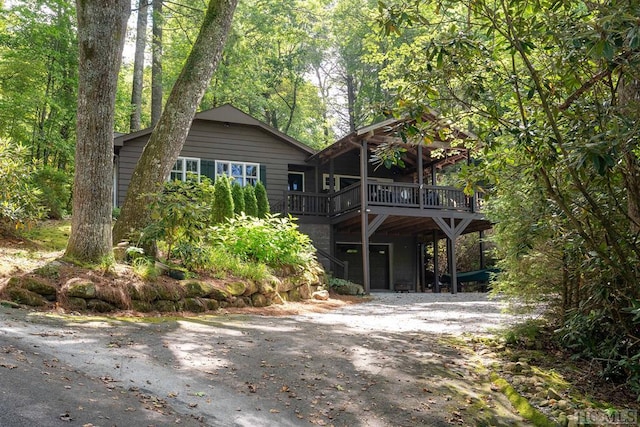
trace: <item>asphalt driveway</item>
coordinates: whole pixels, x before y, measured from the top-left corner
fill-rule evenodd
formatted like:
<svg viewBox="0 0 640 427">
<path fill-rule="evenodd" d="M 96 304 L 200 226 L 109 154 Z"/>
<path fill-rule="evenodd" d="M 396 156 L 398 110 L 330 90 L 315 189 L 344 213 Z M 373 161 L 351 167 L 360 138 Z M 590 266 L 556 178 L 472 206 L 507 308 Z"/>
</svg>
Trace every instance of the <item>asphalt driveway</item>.
<svg viewBox="0 0 640 427">
<path fill-rule="evenodd" d="M 485 294 L 376 294 L 371 302 L 347 306 L 330 312 L 281 317 L 234 314 L 173 319 L 157 318 L 152 321 L 122 321 L 68 316 L 64 317 L 0 307 L 0 426 L 78 426 L 304 426 L 308 425 L 367 426 L 526 425 L 494 387 L 472 353 L 460 350 L 457 338 L 462 334 L 485 334 L 515 319 L 501 312 L 502 304 L 487 299 Z"/>
</svg>

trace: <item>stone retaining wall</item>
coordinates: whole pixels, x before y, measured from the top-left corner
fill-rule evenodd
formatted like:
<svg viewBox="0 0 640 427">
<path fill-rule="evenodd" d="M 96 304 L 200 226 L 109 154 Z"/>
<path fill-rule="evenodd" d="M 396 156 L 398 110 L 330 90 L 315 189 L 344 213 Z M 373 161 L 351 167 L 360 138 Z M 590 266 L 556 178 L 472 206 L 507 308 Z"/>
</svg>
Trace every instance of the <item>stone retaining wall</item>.
<svg viewBox="0 0 640 427">
<path fill-rule="evenodd" d="M 322 288 L 324 280 L 322 270 L 307 271 L 282 278 L 270 276 L 260 282 L 232 280 L 210 282 L 194 279 L 188 279 L 177 281 L 151 283 L 138 281 L 123 285 L 116 285 L 113 281 L 76 277 L 54 286 L 45 278 L 34 275 L 28 275 L 10 278 L 2 292 L 11 302 L 36 307 L 57 306 L 74 311 L 91 311 L 105 313 L 121 310 L 134 310 L 140 312 L 177 312 L 184 311 L 198 313 L 229 307 L 263 307 L 288 301 L 298 301 L 312 298 L 317 291 Z"/>
</svg>

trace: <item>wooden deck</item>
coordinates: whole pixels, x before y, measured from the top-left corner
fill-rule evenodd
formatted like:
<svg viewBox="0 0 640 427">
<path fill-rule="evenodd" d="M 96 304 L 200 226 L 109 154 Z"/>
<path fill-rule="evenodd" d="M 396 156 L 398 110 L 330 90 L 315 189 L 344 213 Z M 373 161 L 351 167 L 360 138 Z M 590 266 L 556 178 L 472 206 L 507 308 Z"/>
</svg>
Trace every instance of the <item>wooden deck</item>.
<svg viewBox="0 0 640 427">
<path fill-rule="evenodd" d="M 466 196 L 461 190 L 451 187 L 421 185 L 410 183 L 382 183 L 374 181 L 369 181 L 366 186 L 366 207 L 372 212 L 409 216 L 431 217 L 436 216 L 449 216 L 455 212 L 471 214 L 480 212 L 482 206 L 480 198 Z M 359 211 L 362 204 L 361 183 L 356 183 L 335 193 L 285 192 L 282 205 L 273 207 L 274 211 L 301 217 L 310 216 L 332 218 L 342 216 L 350 212 Z"/>
</svg>

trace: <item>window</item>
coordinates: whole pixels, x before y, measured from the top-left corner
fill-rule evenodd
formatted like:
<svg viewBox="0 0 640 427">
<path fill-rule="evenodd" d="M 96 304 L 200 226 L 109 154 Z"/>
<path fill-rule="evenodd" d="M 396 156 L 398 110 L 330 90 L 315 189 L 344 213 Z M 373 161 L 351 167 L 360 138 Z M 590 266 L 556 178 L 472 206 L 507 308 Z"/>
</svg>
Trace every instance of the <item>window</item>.
<svg viewBox="0 0 640 427">
<path fill-rule="evenodd" d="M 288 172 L 288 191 L 300 191 L 300 192 L 304 191 L 304 172 Z"/>
<path fill-rule="evenodd" d="M 231 177 L 233 181 L 241 185 L 242 186 L 251 185 L 255 186 L 259 180 L 259 172 L 260 166 L 259 164 L 239 162 L 223 161 L 216 161 L 216 176 L 221 175 L 225 175 Z"/>
<path fill-rule="evenodd" d="M 193 158 L 179 157 L 173 167 L 170 173 L 169 180 L 177 180 L 186 181 L 188 176 L 192 175 L 196 176 L 199 181 L 200 177 L 200 169 L 201 163 L 199 158 Z"/>
</svg>

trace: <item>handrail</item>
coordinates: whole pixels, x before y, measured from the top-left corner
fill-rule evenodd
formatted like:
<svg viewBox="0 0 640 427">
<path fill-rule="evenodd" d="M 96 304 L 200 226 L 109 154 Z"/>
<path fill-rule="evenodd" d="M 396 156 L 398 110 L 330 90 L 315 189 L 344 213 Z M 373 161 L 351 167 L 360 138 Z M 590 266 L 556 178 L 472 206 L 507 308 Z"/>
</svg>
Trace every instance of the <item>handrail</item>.
<svg viewBox="0 0 640 427">
<path fill-rule="evenodd" d="M 400 182 L 381 182 L 370 179 L 365 187 L 367 204 L 373 207 L 377 206 L 382 207 L 418 209 L 440 209 L 473 212 L 477 212 L 482 206 L 481 199 L 475 196 L 469 197 L 461 190 L 454 187 L 437 186 Z M 284 192 L 284 199 L 281 206 L 283 213 L 295 215 L 308 215 L 330 217 L 360 208 L 361 202 L 360 193 L 363 187 L 357 182 L 335 193 L 328 193 Z"/>
<path fill-rule="evenodd" d="M 341 278 L 347 280 L 348 278 L 348 265 L 349 265 L 348 261 L 343 261 L 339 259 L 327 252 L 317 247 L 316 246 L 316 251 L 321 255 L 326 258 L 331 262 L 342 268 L 343 274 Z"/>
</svg>

